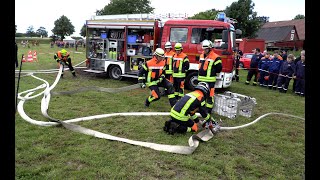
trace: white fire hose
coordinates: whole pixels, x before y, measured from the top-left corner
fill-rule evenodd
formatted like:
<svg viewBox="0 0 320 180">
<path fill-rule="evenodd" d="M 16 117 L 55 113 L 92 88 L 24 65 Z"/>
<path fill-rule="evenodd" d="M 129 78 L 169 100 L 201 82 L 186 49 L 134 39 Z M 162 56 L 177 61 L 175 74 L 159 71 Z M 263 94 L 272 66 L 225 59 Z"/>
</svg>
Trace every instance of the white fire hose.
<svg viewBox="0 0 320 180">
<path fill-rule="evenodd" d="M 29 123 L 41 126 L 54 126 L 62 124 L 66 128 L 73 131 L 89 135 L 100 138 L 111 140 L 124 142 L 129 144 L 141 146 L 149 148 L 160 151 L 163 151 L 180 154 L 192 154 L 199 145 L 199 141 L 207 141 L 211 139 L 214 135 L 210 129 L 205 129 L 198 133 L 191 136 L 188 141 L 188 146 L 174 145 L 159 144 L 147 142 L 132 140 L 124 138 L 118 137 L 103 133 L 74 124 L 72 123 L 78 122 L 111 117 L 118 116 L 168 116 L 171 114 L 168 112 L 130 112 L 120 113 L 104 114 L 84 117 L 66 120 L 63 121 L 50 117 L 47 112 L 49 106 L 51 95 L 51 91 L 56 86 L 60 79 L 60 76 L 62 72 L 62 64 L 59 69 L 58 74 L 53 84 L 50 86 L 48 82 L 40 78 L 33 75 L 34 71 L 30 71 L 26 74 L 44 82 L 43 84 L 35 88 L 27 90 L 23 92 L 18 93 L 18 99 L 20 99 L 17 109 L 21 117 Z M 38 121 L 29 117 L 25 112 L 23 106 L 25 101 L 39 96 L 43 95 L 41 102 L 41 111 L 44 116 L 48 118 L 51 122 Z M 98 87 L 90 88 L 84 88 L 72 92 L 68 92 L 52 93 L 56 95 L 61 94 L 69 94 L 87 90 L 97 89 L 101 91 L 110 92 L 114 93 L 117 92 L 134 89 L 140 86 L 136 84 L 127 87 L 119 88 L 96 88 Z M 270 115 L 279 115 L 288 116 L 304 120 L 304 118 L 292 115 L 281 113 L 272 112 L 263 115 L 251 122 L 240 126 L 230 127 L 220 127 L 219 129 L 220 131 L 237 129 L 246 127 L 253 124 L 257 122 L 263 118 Z M 58 71 L 56 70 L 40 70 L 36 73 L 44 72 L 42 73 L 55 73 Z M 46 88 L 43 91 L 35 95 L 31 96 L 35 91 L 42 88 Z M 23 97 L 22 94 L 27 94 Z M 199 116 L 201 114 L 196 114 Z"/>
</svg>

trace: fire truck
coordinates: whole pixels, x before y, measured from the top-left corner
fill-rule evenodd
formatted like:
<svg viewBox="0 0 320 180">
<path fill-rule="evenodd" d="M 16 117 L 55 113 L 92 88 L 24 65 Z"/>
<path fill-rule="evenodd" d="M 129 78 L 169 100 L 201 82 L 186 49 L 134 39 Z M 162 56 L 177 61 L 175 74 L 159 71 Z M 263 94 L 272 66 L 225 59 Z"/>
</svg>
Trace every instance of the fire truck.
<svg viewBox="0 0 320 180">
<path fill-rule="evenodd" d="M 201 42 L 206 39 L 213 41 L 218 38 L 222 40 L 218 43 L 214 43 L 214 51 L 221 56 L 223 69 L 217 76 L 215 88 L 226 88 L 231 86 L 234 67 L 233 51 L 236 45 L 236 34 L 241 34 L 241 30 L 235 29 L 231 18 L 226 17 L 224 13 L 218 13 L 216 19 L 212 20 L 199 20 L 187 19 L 186 15 L 182 16 L 175 15 L 133 14 L 93 16 L 91 20 L 86 20 L 86 62 L 87 68 L 83 71 L 94 73 L 105 73 L 112 79 L 120 80 L 124 77 L 138 78 L 138 72 L 140 65 L 151 58 L 156 48 L 160 47 L 164 49 L 164 44 L 169 41 L 174 46 L 178 42 L 183 45 L 183 52 L 187 54 L 190 62 L 190 66 L 185 81 L 186 88 L 192 90 L 197 84 L 199 55 L 203 52 Z"/>
</svg>

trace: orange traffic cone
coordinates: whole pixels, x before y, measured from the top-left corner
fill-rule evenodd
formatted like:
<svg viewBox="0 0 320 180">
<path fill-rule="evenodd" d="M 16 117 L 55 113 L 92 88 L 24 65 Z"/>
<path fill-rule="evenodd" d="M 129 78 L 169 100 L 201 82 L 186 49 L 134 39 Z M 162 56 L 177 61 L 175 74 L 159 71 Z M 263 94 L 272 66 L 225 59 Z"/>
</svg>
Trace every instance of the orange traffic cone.
<svg viewBox="0 0 320 180">
<path fill-rule="evenodd" d="M 34 50 L 33 57 L 33 61 L 37 61 L 38 62 L 37 56 L 37 52 L 35 51 Z"/>
<path fill-rule="evenodd" d="M 25 55 L 23 55 L 23 57 L 22 62 L 26 62 Z"/>
<path fill-rule="evenodd" d="M 27 60 L 28 62 L 32 62 L 33 60 L 31 49 L 28 53 Z"/>
</svg>

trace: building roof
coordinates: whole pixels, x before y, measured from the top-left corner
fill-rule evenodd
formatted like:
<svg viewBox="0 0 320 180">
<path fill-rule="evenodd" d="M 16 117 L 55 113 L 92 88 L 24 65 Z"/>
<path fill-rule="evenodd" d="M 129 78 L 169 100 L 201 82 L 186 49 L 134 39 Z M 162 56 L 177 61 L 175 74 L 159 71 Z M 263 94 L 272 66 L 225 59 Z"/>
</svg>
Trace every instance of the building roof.
<svg viewBox="0 0 320 180">
<path fill-rule="evenodd" d="M 291 25 L 291 26 L 274 27 L 262 28 L 257 32 L 257 35 L 259 39 L 263 39 L 267 42 L 272 42 L 281 41 L 285 40 L 285 39 L 293 28 L 295 27 Z"/>
<path fill-rule="evenodd" d="M 297 20 L 281 21 L 269 22 L 265 23 L 262 27 L 262 29 L 267 28 L 279 27 L 288 26 L 292 26 L 294 25 L 298 34 L 299 39 L 301 40 L 305 40 L 305 19 L 295 19 Z"/>
</svg>

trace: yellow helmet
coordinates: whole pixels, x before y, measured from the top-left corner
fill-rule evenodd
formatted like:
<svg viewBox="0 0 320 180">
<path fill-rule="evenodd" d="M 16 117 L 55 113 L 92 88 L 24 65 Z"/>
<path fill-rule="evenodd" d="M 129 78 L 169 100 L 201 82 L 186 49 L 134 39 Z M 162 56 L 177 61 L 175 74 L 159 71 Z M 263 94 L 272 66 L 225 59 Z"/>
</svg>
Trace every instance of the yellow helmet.
<svg viewBox="0 0 320 180">
<path fill-rule="evenodd" d="M 67 55 L 67 51 L 64 49 L 61 50 L 61 55 L 66 56 Z"/>
<path fill-rule="evenodd" d="M 154 55 L 161 57 L 166 57 L 164 55 L 165 53 L 163 49 L 161 48 L 157 48 L 154 53 Z"/>
<path fill-rule="evenodd" d="M 175 50 L 182 50 L 183 48 L 181 43 L 176 43 L 174 47 L 175 47 Z"/>
</svg>

